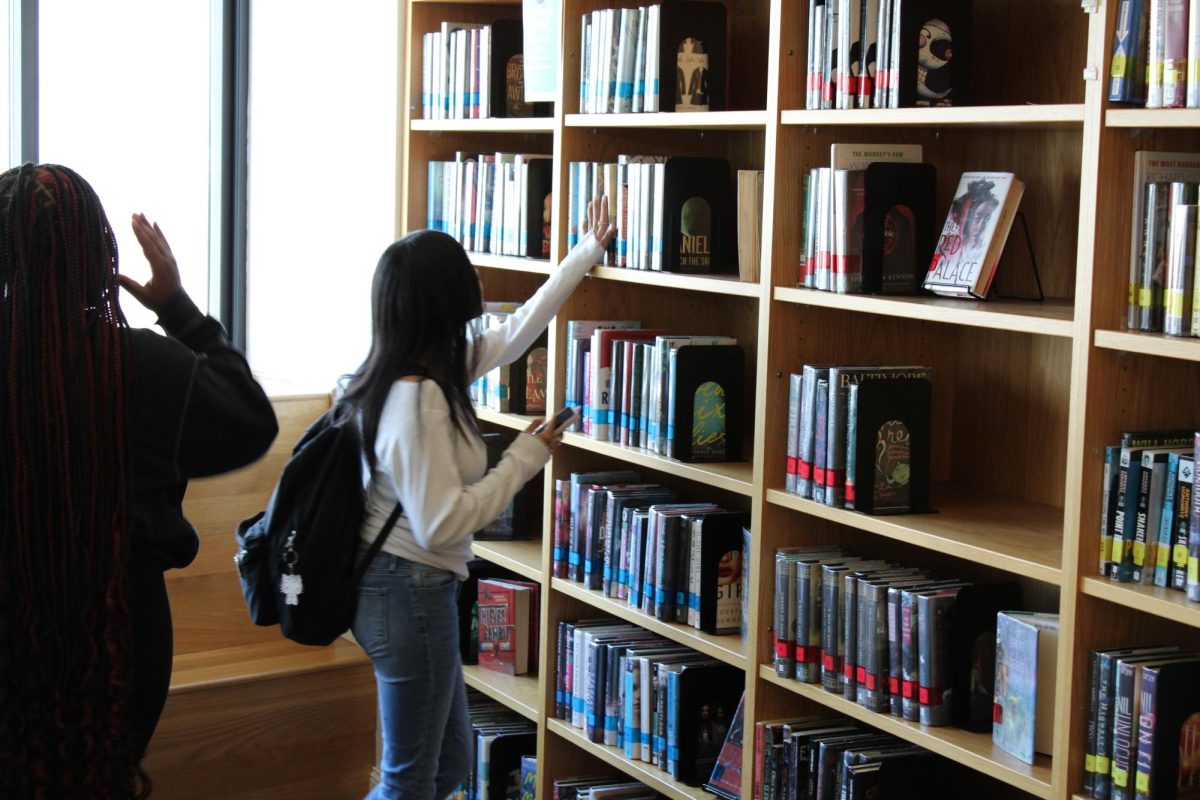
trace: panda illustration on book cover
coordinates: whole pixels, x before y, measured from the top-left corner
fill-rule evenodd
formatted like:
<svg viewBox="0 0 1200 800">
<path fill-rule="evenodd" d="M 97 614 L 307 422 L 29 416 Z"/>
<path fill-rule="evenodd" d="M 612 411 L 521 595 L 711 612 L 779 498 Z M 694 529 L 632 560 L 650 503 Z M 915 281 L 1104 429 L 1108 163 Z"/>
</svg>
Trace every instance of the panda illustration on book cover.
<svg viewBox="0 0 1200 800">
<path fill-rule="evenodd" d="M 953 94 L 954 76 L 953 33 L 949 25 L 941 19 L 934 18 L 926 21 L 921 27 L 918 46 L 917 101 L 917 106 L 953 106 L 954 99 Z"/>
</svg>

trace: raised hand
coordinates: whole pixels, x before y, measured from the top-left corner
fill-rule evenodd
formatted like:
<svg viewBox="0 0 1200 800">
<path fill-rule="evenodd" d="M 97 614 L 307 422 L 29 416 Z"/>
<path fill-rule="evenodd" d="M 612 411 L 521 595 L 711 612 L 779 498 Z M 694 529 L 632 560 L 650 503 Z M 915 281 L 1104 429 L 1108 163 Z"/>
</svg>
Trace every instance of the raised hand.
<svg viewBox="0 0 1200 800">
<path fill-rule="evenodd" d="M 151 224 L 142 213 L 133 214 L 131 223 L 133 231 L 151 268 L 152 276 L 144 285 L 125 275 L 119 275 L 120 285 L 148 309 L 157 313 L 183 289 L 176 260 L 158 224 Z"/>
</svg>

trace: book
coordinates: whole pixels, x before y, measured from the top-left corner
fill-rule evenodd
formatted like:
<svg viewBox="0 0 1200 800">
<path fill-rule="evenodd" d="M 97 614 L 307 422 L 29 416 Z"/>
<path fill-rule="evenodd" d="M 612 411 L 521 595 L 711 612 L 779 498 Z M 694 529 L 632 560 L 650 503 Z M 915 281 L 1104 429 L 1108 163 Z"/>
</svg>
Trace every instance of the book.
<svg viewBox="0 0 1200 800">
<path fill-rule="evenodd" d="M 722 663 L 704 662 L 684 665 L 681 670 L 668 676 L 669 686 L 674 685 L 677 690 L 673 693 L 668 689 L 669 712 L 675 715 L 675 750 L 671 773 L 673 778 L 689 786 L 699 786 L 709 779 L 722 748 L 734 714 L 743 694 L 744 675 L 742 670 Z"/>
<path fill-rule="evenodd" d="M 1187 582 L 1192 499 L 1194 492 L 1194 474 L 1195 464 L 1193 455 L 1186 455 L 1179 458 L 1173 513 L 1170 522 L 1172 528 L 1171 541 L 1171 550 L 1168 567 L 1167 585 L 1173 589 L 1187 592 Z"/>
<path fill-rule="evenodd" d="M 745 697 L 743 693 L 729 725 L 725 740 L 718 755 L 711 774 L 704 787 L 707 791 L 729 800 L 740 800 L 742 789 L 744 706 Z"/>
<path fill-rule="evenodd" d="M 728 38 L 727 9 L 722 3 L 684 0 L 658 6 L 657 35 L 651 37 L 657 69 L 658 87 L 653 93 L 657 98 L 656 107 L 644 110 L 686 112 L 726 110 L 726 91 L 730 80 L 727 54 Z M 646 61 L 652 60 L 648 51 Z"/>
<path fill-rule="evenodd" d="M 736 273 L 737 244 L 736 239 L 736 210 L 729 162 L 722 158 L 676 156 L 667 159 L 663 173 L 662 202 L 655 204 L 662 227 L 662 271 L 698 274 Z M 686 1 L 671 8 L 690 4 Z"/>
<path fill-rule="evenodd" d="M 971 297 L 984 300 L 989 293 L 1010 228 L 1015 218 L 1024 189 L 1024 183 L 1010 172 L 964 172 L 960 180 L 923 284 L 924 288 L 937 294 L 954 297 Z"/>
<path fill-rule="evenodd" d="M 927 377 L 897 377 L 889 380 L 864 380 L 858 386 L 856 416 L 855 509 L 868 514 L 923 513 L 929 510 L 932 407 L 932 384 Z"/>
<path fill-rule="evenodd" d="M 920 291 L 927 267 L 933 255 L 937 239 L 934 216 L 936 201 L 936 170 L 931 164 L 915 163 L 873 163 L 866 166 L 864 194 L 862 261 L 862 292 L 869 294 L 915 294 Z"/>
<path fill-rule="evenodd" d="M 535 755 L 521 756 L 520 789 L 518 800 L 536 800 L 537 786 L 537 760 Z"/>
<path fill-rule="evenodd" d="M 1134 785 L 1136 799 L 1143 800 L 1174 797 L 1178 800 L 1193 800 L 1200 797 L 1200 672 L 1200 658 L 1154 665 L 1146 664 L 1141 667 L 1142 677 Z"/>
<path fill-rule="evenodd" d="M 970 74 L 973 67 L 971 4 L 948 0 L 904 0 L 893 5 L 898 19 L 893 40 L 896 44 L 893 62 L 897 67 L 894 77 L 895 107 L 968 105 L 970 101 Z"/>
<path fill-rule="evenodd" d="M 1115 102 L 1144 103 L 1144 93 L 1148 32 L 1148 20 L 1145 13 L 1149 6 L 1149 0 L 1119 0 L 1112 50 L 1109 80 L 1108 100 Z"/>
<path fill-rule="evenodd" d="M 1176 336 L 1188 336 L 1191 332 L 1192 306 L 1195 266 L 1197 206 L 1193 204 L 1196 199 L 1196 185 L 1177 182 L 1170 185 L 1169 204 L 1169 246 L 1165 276 L 1161 280 L 1161 287 L 1151 286 L 1152 313 L 1158 317 L 1155 293 L 1161 300 L 1161 324 L 1164 334 Z"/>
<path fill-rule="evenodd" d="M 738 271 L 740 279 L 747 282 L 755 282 L 759 281 L 762 242 L 763 198 L 765 172 L 761 170 L 737 170 L 737 213 Z"/>
<path fill-rule="evenodd" d="M 1002 611 L 996 616 L 995 650 L 995 704 L 992 733 L 994 743 L 1028 764 L 1034 764 L 1034 752 L 1052 755 L 1053 721 L 1053 703 L 1059 622 L 1058 616 L 1028 612 Z"/>
<path fill-rule="evenodd" d="M 484 578 L 478 583 L 479 653 L 478 660 L 479 666 L 512 675 L 526 674 L 537 665 L 537 627 L 539 585 L 533 582 Z"/>
<path fill-rule="evenodd" d="M 1149 190 L 1151 184 L 1169 184 L 1173 182 L 1200 182 L 1200 154 L 1183 152 L 1137 151 L 1134 156 L 1132 203 L 1132 231 L 1129 261 L 1130 265 L 1126 325 L 1129 330 L 1160 330 L 1154 324 L 1154 318 L 1161 315 L 1154 301 L 1152 281 L 1147 280 L 1156 274 L 1161 277 L 1165 275 L 1167 256 L 1169 211 L 1165 210 L 1166 198 L 1160 203 L 1155 199 L 1160 189 Z M 1152 223 L 1147 223 L 1148 215 L 1153 209 Z M 1148 6 L 1150 0 L 1143 0 Z"/>
<path fill-rule="evenodd" d="M 685 462 L 716 462 L 741 460 L 741 421 L 744 414 L 745 359 L 743 347 L 736 345 L 684 345 L 669 350 L 667 416 L 667 455 Z"/>
</svg>

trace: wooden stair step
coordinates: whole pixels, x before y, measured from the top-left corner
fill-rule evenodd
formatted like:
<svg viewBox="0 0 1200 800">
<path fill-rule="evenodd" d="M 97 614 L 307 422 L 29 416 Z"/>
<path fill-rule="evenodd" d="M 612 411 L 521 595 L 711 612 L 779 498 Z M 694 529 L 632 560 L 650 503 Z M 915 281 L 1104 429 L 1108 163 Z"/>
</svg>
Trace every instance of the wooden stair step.
<svg viewBox="0 0 1200 800">
<path fill-rule="evenodd" d="M 307 647 L 279 637 L 278 629 L 266 629 L 274 632 L 275 639 L 267 642 L 194 652 L 175 657 L 171 686 L 171 694 L 202 690 L 233 684 L 285 679 L 300 674 L 324 672 L 368 665 L 369 659 L 359 646 L 342 638 L 327 647 Z"/>
</svg>

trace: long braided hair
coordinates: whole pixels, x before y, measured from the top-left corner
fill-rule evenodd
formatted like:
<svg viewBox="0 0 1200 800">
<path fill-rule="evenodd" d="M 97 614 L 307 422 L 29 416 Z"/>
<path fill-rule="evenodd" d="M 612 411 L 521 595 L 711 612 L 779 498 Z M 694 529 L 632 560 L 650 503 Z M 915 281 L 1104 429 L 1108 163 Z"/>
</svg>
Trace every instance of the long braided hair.
<svg viewBox="0 0 1200 800">
<path fill-rule="evenodd" d="M 63 166 L 26 164 L 0 175 L 0 797 L 43 798 L 144 797 L 148 790 L 129 741 L 131 638 L 126 583 L 129 548 L 124 404 L 128 383 L 126 324 L 118 304 L 117 242 L 97 196 L 85 179 Z"/>
</svg>

